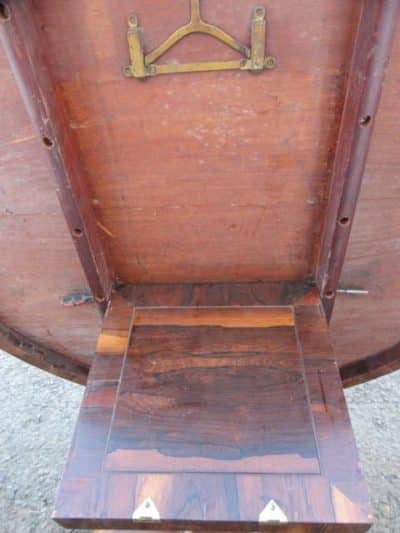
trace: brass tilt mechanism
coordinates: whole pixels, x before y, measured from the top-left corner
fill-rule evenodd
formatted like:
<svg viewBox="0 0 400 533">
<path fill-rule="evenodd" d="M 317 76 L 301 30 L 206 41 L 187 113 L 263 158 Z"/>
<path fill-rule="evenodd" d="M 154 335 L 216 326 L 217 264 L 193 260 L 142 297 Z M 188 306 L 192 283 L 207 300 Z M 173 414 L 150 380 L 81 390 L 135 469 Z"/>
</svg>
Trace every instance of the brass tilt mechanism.
<svg viewBox="0 0 400 533">
<path fill-rule="evenodd" d="M 265 55 L 266 31 L 266 23 L 265 8 L 260 6 L 254 8 L 251 20 L 251 46 L 248 47 L 239 42 L 233 37 L 217 26 L 207 23 L 201 18 L 200 0 L 190 0 L 191 8 L 191 17 L 189 22 L 175 31 L 159 46 L 152 51 L 146 54 L 144 48 L 143 30 L 135 13 L 130 14 L 128 21 L 129 28 L 128 33 L 128 39 L 131 64 L 124 68 L 125 77 L 145 78 L 161 74 L 170 74 L 194 72 L 201 72 L 227 70 L 246 70 L 254 72 L 260 72 L 266 69 L 271 69 L 275 67 L 275 58 Z M 179 64 L 159 64 L 155 62 L 177 43 L 189 35 L 199 33 L 209 35 L 220 41 L 241 54 L 244 58 L 230 61 L 210 61 Z"/>
</svg>

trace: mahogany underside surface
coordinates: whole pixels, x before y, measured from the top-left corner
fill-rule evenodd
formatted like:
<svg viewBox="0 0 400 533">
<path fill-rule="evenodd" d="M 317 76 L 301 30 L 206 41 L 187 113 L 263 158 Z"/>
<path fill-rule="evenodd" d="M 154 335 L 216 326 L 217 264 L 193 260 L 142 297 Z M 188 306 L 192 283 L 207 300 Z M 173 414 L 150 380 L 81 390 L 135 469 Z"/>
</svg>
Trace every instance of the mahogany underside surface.
<svg viewBox="0 0 400 533">
<path fill-rule="evenodd" d="M 318 300 L 310 295 L 293 306 L 200 307 L 137 307 L 132 310 L 122 298 L 116 296 L 110 308 L 99 340 L 98 351 L 92 366 L 67 465 L 61 482 L 54 516 L 59 523 L 67 527 L 186 530 L 193 529 L 273 531 L 273 524 L 259 524 L 259 515 L 272 499 L 288 517 L 286 531 L 367 531 L 371 518 L 337 366 L 328 339 L 327 328 Z M 150 498 L 161 516 L 156 522 L 132 518 L 135 509 Z"/>
<path fill-rule="evenodd" d="M 268 18 L 267 48 L 278 61 L 276 70 L 255 76 L 245 72 L 209 73 L 159 77 L 143 82 L 125 79 L 120 71 L 128 61 L 126 16 L 134 9 L 141 17 L 147 47 L 154 47 L 188 18 L 188 1 L 174 0 L 174 10 L 163 0 L 119 0 L 111 6 L 104 0 L 82 0 L 79 5 L 61 0 L 38 0 L 33 3 L 33 23 L 43 47 L 43 62 L 49 68 L 57 98 L 67 109 L 69 132 L 75 143 L 109 262 L 117 279 L 127 283 L 171 283 L 215 281 L 304 280 L 314 274 L 314 270 L 352 51 L 362 0 L 306 0 L 302 2 L 264 1 Z M 65 294 L 86 289 L 86 282 L 57 200 L 44 148 L 33 131 L 5 57 L 0 52 L 0 93 L 2 101 L 0 140 L 0 244 L 2 251 L 0 275 L 1 322 L 32 339 L 78 362 L 90 363 L 101 322 L 94 305 L 66 309 L 59 304 Z M 399 164 L 400 125 L 397 116 L 400 80 L 400 34 L 394 45 L 359 205 L 341 283 L 342 287 L 369 290 L 368 296 L 338 296 L 330 332 L 339 366 L 356 361 L 398 342 L 400 283 L 396 272 L 399 263 L 400 199 Z M 253 0 L 215 2 L 202 0 L 204 18 L 218 24 L 246 43 Z M 236 55 L 212 39 L 193 35 L 167 54 L 164 61 L 232 58 Z M 2 339 L 3 347 L 37 365 L 37 360 Z"/>
<path fill-rule="evenodd" d="M 116 274 L 125 282 L 174 282 L 274 280 L 300 280 L 312 275 L 331 163 L 339 125 L 334 119 L 341 107 L 351 47 L 359 17 L 359 2 L 312 1 L 306 11 L 303 4 L 285 4 L 278 0 L 268 0 L 268 52 L 279 57 L 279 69 L 259 76 L 241 72 L 215 72 L 191 75 L 157 77 L 143 83 L 121 77 L 121 68 L 127 62 L 126 17 L 129 9 L 135 9 L 145 30 L 146 46 L 152 49 L 189 18 L 188 0 L 174 0 L 174 10 L 163 0 L 130 3 L 124 1 L 110 14 L 109 1 L 80 1 L 79 18 L 73 3 L 43 0 L 35 3 L 35 15 L 44 27 L 45 57 L 69 112 L 70 126 L 80 148 L 85 177 L 89 181 Z M 207 0 L 202 2 L 203 18 L 217 22 L 243 42 L 248 42 L 249 20 L 255 0 L 217 3 Z M 164 57 L 163 61 L 187 61 L 236 58 L 235 53 L 209 37 L 196 35 L 179 44 Z M 65 18 L 74 22 L 66 33 L 60 32 L 57 23 L 61 7 Z M 84 44 L 77 53 L 71 42 L 79 43 L 84 35 Z M 304 30 L 305 21 L 312 30 L 312 40 Z M 324 109 L 323 128 L 320 120 Z"/>
</svg>

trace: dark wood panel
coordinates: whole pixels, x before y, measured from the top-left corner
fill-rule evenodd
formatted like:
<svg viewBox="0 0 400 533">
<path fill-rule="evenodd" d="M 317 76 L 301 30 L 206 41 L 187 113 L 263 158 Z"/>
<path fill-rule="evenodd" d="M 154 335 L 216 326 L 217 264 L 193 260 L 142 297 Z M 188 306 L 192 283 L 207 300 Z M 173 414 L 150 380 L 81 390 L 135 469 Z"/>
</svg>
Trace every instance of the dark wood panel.
<svg viewBox="0 0 400 533">
<path fill-rule="evenodd" d="M 114 408 L 124 355 L 128 346 L 130 328 L 132 320 L 132 310 L 128 303 L 117 294 L 113 294 L 105 315 L 102 329 L 98 341 L 96 358 L 91 366 L 87 384 L 72 442 L 69 456 L 64 469 L 62 489 L 58 494 L 58 502 L 66 516 L 75 516 L 77 511 L 82 518 L 91 512 L 92 508 L 96 503 L 97 483 L 101 470 Z"/>
<path fill-rule="evenodd" d="M 303 299 L 295 311 L 295 326 L 250 329 L 237 327 L 172 325 L 133 326 L 129 349 L 124 360 L 122 343 L 118 354 L 113 337 L 122 338 L 123 323 L 129 332 L 128 308 L 120 302 L 108 316 L 103 345 L 110 341 L 92 369 L 71 451 L 60 487 L 54 518 L 65 526 L 137 529 L 238 531 L 242 530 L 311 532 L 316 531 L 366 531 L 371 520 L 337 368 L 330 346 L 326 326 L 319 302 L 312 298 L 310 304 Z M 285 511 L 289 522 L 283 527 L 258 522 L 260 513 L 271 499 Z M 161 516 L 161 521 L 132 520 L 133 511 L 150 497 Z M 259 464 L 258 472 L 242 473 L 240 462 L 250 458 Z M 271 466 L 271 459 L 282 469 L 268 473 L 263 470 Z M 208 473 L 210 459 L 216 462 Z M 316 463 L 320 472 L 313 471 Z M 302 470 L 295 469 L 302 462 Z"/>
<path fill-rule="evenodd" d="M 294 327 L 261 329 L 256 310 L 252 311 L 257 330 L 249 328 L 248 317 L 244 317 L 245 331 L 237 319 L 236 326 L 218 327 L 219 323 L 225 324 L 223 316 L 231 310 L 204 310 L 212 318 L 219 312 L 222 318 L 216 321 L 217 327 L 190 326 L 174 327 L 163 326 L 157 327 L 134 326 L 130 348 L 126 361 L 109 442 L 107 468 L 114 470 L 145 472 L 153 469 L 157 471 L 262 472 L 319 472 L 319 467 L 313 435 L 300 359 L 297 354 Z M 282 414 L 288 395 L 292 398 L 294 409 L 283 418 Z M 288 353 L 282 346 L 282 337 L 289 346 Z M 252 337 L 251 348 L 245 342 Z M 257 310 L 262 317 L 263 310 Z"/>
<path fill-rule="evenodd" d="M 313 284 L 307 281 L 289 282 L 284 282 L 223 283 L 215 284 L 202 283 L 194 284 L 140 284 L 128 285 L 121 288 L 120 293 L 135 307 L 196 307 L 229 306 L 287 306 L 295 303 L 311 294 L 315 294 Z"/>
<path fill-rule="evenodd" d="M 273 496 L 274 500 L 292 516 L 301 515 L 306 523 L 312 524 L 318 522 L 334 521 L 334 515 L 330 493 L 330 487 L 328 482 L 320 476 L 293 476 L 287 475 L 285 476 L 240 476 L 238 480 L 238 490 L 241 495 L 240 503 L 242 516 L 254 516 L 263 503 Z M 303 498 L 307 494 L 307 501 Z"/>
<path fill-rule="evenodd" d="M 298 305 L 319 304 L 318 292 L 311 284 L 302 282 L 295 283 L 283 282 L 267 283 L 226 284 L 146 285 L 131 285 L 121 288 L 121 295 L 134 306 L 140 307 L 195 306 L 201 307 L 214 305 L 221 306 Z M 339 320 L 336 314 L 333 324 L 334 328 L 330 335 L 333 342 L 344 345 L 348 344 L 349 348 L 343 353 L 335 351 L 335 356 L 340 368 L 343 379 L 344 386 L 348 387 L 397 369 L 400 365 L 400 361 L 396 345 L 377 354 L 372 354 L 347 365 L 341 362 L 355 357 L 353 351 L 358 351 L 357 346 L 352 345 L 343 331 L 351 330 L 357 332 L 362 325 L 357 321 L 346 319 L 346 323 L 340 319 L 340 327 L 335 326 Z M 352 316 L 356 313 L 360 313 L 359 305 L 360 299 L 367 302 L 367 308 L 361 307 L 365 319 L 372 319 L 375 315 L 368 317 L 368 309 L 371 313 L 371 299 L 367 296 L 338 296 L 338 304 L 342 311 Z M 391 308 L 385 312 L 382 307 L 385 300 L 377 300 L 383 316 L 390 316 Z M 392 325 L 385 335 L 389 335 L 395 331 Z M 374 341 L 377 346 L 381 341 L 374 336 Z M 386 294 L 384 298 L 389 298 L 390 294 Z M 370 323 L 370 328 L 377 325 Z M 358 353 L 359 359 L 362 354 Z M 383 327 L 383 323 L 378 326 Z"/>
<path fill-rule="evenodd" d="M 225 328 L 269 328 L 294 326 L 294 320 L 293 309 L 289 307 L 247 307 L 243 306 L 239 308 L 220 307 L 182 308 L 135 308 L 134 321 L 134 326 L 219 326 Z"/>
<path fill-rule="evenodd" d="M 322 305 L 296 307 L 296 327 L 299 341 L 304 359 L 304 363 L 309 391 L 309 399 L 314 421 L 320 459 L 324 478 L 330 482 L 331 498 L 337 522 L 350 522 L 357 523 L 372 519 L 366 484 L 364 481 L 356 445 L 352 430 L 337 364 L 331 348 L 328 332 L 322 310 Z"/>
</svg>

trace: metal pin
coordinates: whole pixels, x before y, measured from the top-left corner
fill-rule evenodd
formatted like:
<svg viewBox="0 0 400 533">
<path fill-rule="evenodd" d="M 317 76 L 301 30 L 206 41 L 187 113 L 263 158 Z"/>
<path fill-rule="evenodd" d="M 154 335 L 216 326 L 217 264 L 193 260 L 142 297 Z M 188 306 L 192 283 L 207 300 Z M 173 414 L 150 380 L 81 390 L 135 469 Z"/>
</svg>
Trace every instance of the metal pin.
<svg viewBox="0 0 400 533">
<path fill-rule="evenodd" d="M 369 291 L 367 290 L 355 289 L 339 289 L 338 288 L 337 293 L 353 295 L 368 295 L 369 293 Z"/>
</svg>

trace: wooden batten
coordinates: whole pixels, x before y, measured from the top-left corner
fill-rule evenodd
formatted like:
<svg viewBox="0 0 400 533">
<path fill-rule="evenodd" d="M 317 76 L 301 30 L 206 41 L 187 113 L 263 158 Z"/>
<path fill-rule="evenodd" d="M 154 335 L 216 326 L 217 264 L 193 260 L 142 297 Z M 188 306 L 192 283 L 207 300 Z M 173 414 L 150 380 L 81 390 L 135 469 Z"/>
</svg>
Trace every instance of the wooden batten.
<svg viewBox="0 0 400 533">
<path fill-rule="evenodd" d="M 19 2 L 1 2 L 6 15 L 0 26 L 0 36 L 28 113 L 41 141 L 43 150 L 47 152 L 53 172 L 57 194 L 89 285 L 95 299 L 104 313 L 112 284 L 111 268 L 107 262 L 105 247 L 99 233 L 90 195 L 79 160 L 75 143 L 71 136 L 62 101 L 58 96 L 56 87 L 52 82 L 51 75 L 41 60 L 41 50 L 43 45 L 35 25 L 34 7 L 30 1 Z"/>
<path fill-rule="evenodd" d="M 338 141 L 321 245 L 319 262 L 317 270 L 317 282 L 320 289 L 326 314 L 329 320 L 332 313 L 337 289 L 343 266 L 362 182 L 375 120 L 400 8 L 400 2 L 396 0 L 366 0 L 362 12 L 348 83 L 347 94 Z"/>
</svg>

